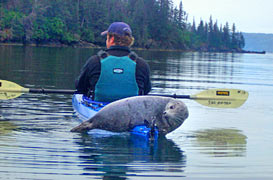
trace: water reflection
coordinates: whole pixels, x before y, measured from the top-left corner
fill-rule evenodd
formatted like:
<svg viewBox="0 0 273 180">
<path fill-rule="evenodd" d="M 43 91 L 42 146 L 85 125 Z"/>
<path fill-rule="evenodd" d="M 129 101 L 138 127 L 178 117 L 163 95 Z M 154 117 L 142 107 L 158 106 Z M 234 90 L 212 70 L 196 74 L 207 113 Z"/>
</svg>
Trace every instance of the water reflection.
<svg viewBox="0 0 273 180">
<path fill-rule="evenodd" d="M 74 88 L 74 81 L 78 74 L 82 66 L 90 55 L 97 51 L 96 49 L 84 49 L 62 48 L 40 47 L 18 46 L 0 46 L 0 65 L 1 79 L 5 79 L 16 82 L 23 86 L 28 85 L 39 85 L 37 87 L 49 88 L 53 86 L 58 86 L 63 89 L 67 88 L 68 89 Z"/>
<path fill-rule="evenodd" d="M 15 126 L 12 122 L 4 120 L 1 120 L 1 114 L 0 117 L 0 136 L 9 134 L 10 133 L 17 128 L 16 125 Z"/>
<path fill-rule="evenodd" d="M 63 127 L 62 125 L 67 122 L 66 119 L 70 119 L 72 115 L 72 109 L 71 104 L 70 95 L 62 95 L 30 94 L 26 94 L 14 99 L 0 101 L 0 122 L 6 124 L 11 123 L 17 126 L 15 131 L 26 132 L 46 132 L 53 131 L 57 129 L 62 129 Z"/>
<path fill-rule="evenodd" d="M 242 84 L 236 81 L 236 77 L 241 73 L 240 58 L 241 54 L 223 53 L 197 53 L 173 53 L 166 58 L 162 57 L 158 59 L 153 59 L 149 60 L 149 63 L 152 68 L 152 78 L 153 84 L 155 88 L 164 89 L 168 88 L 177 89 L 201 89 L 203 86 L 203 84 Z M 237 63 L 236 68 L 233 64 Z"/>
<path fill-rule="evenodd" d="M 86 171 L 81 175 L 90 175 L 88 176 L 96 175 L 103 176 L 103 179 L 124 179 L 129 176 L 136 176 L 161 177 L 158 172 L 172 172 L 172 174 L 169 173 L 166 177 L 182 177 L 181 171 L 182 173 L 186 165 L 186 158 L 182 150 L 179 149 L 173 141 L 169 140 L 164 137 L 160 137 L 157 142 L 149 142 L 141 138 L 127 134 L 114 135 L 106 137 L 93 136 L 89 134 L 85 134 L 78 139 L 76 139 L 76 143 L 81 147 L 80 151 L 81 155 L 79 156 L 83 170 Z M 162 173 L 163 177 L 166 173 Z M 156 174 L 151 173 L 153 172 L 157 172 Z"/>
<path fill-rule="evenodd" d="M 195 132 L 196 134 L 196 140 L 195 142 L 197 147 L 204 147 L 205 149 L 202 148 L 201 154 L 202 153 L 208 154 L 215 157 L 232 157 L 245 156 L 246 154 L 246 148 L 247 140 L 246 142 L 247 137 L 240 131 L 236 129 L 205 129 L 207 130 L 203 130 Z"/>
</svg>

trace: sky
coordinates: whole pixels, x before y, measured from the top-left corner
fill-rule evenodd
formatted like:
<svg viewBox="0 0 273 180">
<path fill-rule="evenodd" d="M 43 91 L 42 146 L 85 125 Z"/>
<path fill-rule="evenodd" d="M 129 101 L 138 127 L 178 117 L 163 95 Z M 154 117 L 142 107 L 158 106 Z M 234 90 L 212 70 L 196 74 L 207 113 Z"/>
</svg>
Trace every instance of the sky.
<svg viewBox="0 0 273 180">
<path fill-rule="evenodd" d="M 201 19 L 208 22 L 211 15 L 214 23 L 217 20 L 219 26 L 224 25 L 228 22 L 230 29 L 235 22 L 236 29 L 241 32 L 256 33 L 273 33 L 273 0 L 182 0 L 183 8 L 188 14 L 188 22 L 192 23 L 194 17 L 195 21 L 197 27 Z M 175 6 L 179 7 L 180 0 L 173 0 Z"/>
</svg>

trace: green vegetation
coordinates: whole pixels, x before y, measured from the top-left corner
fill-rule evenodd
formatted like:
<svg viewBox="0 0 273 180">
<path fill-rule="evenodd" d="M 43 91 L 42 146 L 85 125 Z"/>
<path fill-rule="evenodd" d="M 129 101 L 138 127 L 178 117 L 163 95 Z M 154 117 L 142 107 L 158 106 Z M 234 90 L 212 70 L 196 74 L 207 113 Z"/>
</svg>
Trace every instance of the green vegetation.
<svg viewBox="0 0 273 180">
<path fill-rule="evenodd" d="M 105 38 L 100 36 L 101 31 L 105 30 L 113 21 L 123 21 L 128 23 L 132 27 L 135 40 L 135 47 L 155 48 L 190 50 L 218 51 L 240 51 L 244 46 L 244 39 L 242 33 L 238 33 L 234 23 L 231 30 L 229 24 L 218 26 L 217 21 L 213 22 L 212 17 L 208 23 L 201 20 L 197 28 L 195 22 L 189 23 L 187 19 L 187 14 L 184 10 L 181 0 L 179 7 L 174 7 L 172 0 L 52 0 L 48 1 L 38 0 L 0 0 L 0 42 L 17 42 L 26 44 L 31 43 L 39 44 L 54 43 L 73 45 L 83 42 L 92 43 L 99 46 L 105 44 Z"/>
</svg>

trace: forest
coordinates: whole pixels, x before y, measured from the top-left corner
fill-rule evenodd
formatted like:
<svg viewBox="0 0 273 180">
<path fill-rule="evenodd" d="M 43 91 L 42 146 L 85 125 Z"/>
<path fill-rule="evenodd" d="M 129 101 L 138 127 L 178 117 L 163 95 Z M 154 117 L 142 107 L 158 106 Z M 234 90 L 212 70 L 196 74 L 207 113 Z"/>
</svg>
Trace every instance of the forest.
<svg viewBox="0 0 273 180">
<path fill-rule="evenodd" d="M 208 23 L 201 19 L 197 24 L 194 19 L 190 23 L 188 19 L 188 14 L 184 9 L 182 0 L 178 7 L 173 4 L 172 0 L 47 0 L 0 0 L 0 42 L 5 43 L 16 43 L 42 45 L 47 44 L 68 45 L 75 46 L 85 44 L 91 44 L 95 46 L 105 46 L 105 37 L 100 36 L 100 33 L 108 28 L 111 23 L 117 21 L 122 21 L 127 23 L 131 26 L 135 40 L 134 47 L 143 48 L 189 50 L 203 51 L 240 52 L 245 45 L 245 41 L 242 33 L 237 30 L 234 23 L 231 27 L 227 21 L 224 25 L 220 24 L 211 17 Z"/>
</svg>

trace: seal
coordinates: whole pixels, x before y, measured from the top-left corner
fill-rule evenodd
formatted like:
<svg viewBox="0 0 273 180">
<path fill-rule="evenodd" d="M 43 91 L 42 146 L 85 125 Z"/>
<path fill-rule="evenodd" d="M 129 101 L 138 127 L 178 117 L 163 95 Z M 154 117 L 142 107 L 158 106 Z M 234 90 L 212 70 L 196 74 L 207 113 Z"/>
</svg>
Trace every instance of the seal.
<svg viewBox="0 0 273 180">
<path fill-rule="evenodd" d="M 124 132 L 132 130 L 136 126 L 140 125 L 155 124 L 157 126 L 159 134 L 165 135 L 173 131 L 182 125 L 187 118 L 189 114 L 188 110 L 185 104 L 181 101 L 173 98 L 156 96 L 135 96 L 116 101 L 109 104 L 103 108 L 94 116 L 90 119 L 82 123 L 70 131 L 75 132 L 85 132 L 94 129 L 101 129 L 114 132 Z"/>
</svg>

